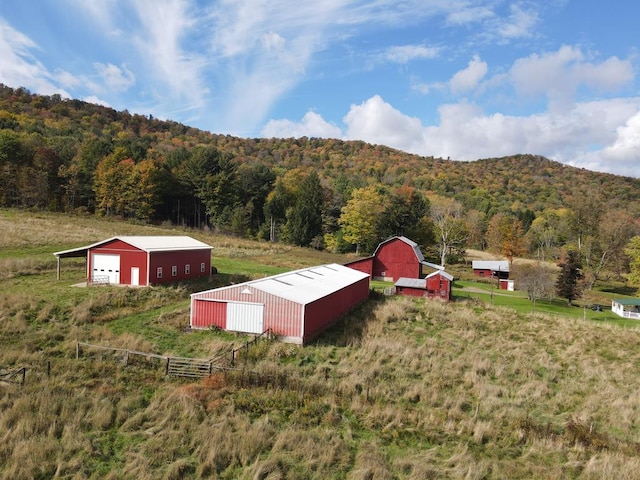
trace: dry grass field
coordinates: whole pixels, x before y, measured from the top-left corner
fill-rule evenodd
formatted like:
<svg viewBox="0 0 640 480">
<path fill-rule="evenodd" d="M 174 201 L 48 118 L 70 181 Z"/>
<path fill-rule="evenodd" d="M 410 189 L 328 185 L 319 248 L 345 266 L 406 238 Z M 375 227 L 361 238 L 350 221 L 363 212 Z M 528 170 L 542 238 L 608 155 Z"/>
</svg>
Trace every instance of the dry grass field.
<svg viewBox="0 0 640 480">
<path fill-rule="evenodd" d="M 89 352 L 76 359 L 77 340 L 163 354 L 209 357 L 241 345 L 247 338 L 217 331 L 188 333 L 188 294 L 204 285 L 177 285 L 147 289 L 105 287 L 77 288 L 69 286 L 83 275 L 83 262 L 70 262 L 63 267 L 63 279 L 57 283 L 51 253 L 118 234 L 165 233 L 167 229 L 61 216 L 0 211 L 0 373 L 28 368 L 25 385 L 0 381 L 0 478 L 5 479 L 362 479 L 636 479 L 640 470 L 640 330 L 590 321 L 521 313 L 469 301 L 450 303 L 374 296 L 310 346 L 302 348 L 275 342 L 260 342 L 240 358 L 237 371 L 220 372 L 197 382 L 166 377 L 161 366 L 143 359 L 124 364 L 119 357 Z M 252 275 L 340 259 L 317 252 L 188 232 L 213 245 L 221 273 L 206 285 L 227 281 L 232 274 Z"/>
</svg>

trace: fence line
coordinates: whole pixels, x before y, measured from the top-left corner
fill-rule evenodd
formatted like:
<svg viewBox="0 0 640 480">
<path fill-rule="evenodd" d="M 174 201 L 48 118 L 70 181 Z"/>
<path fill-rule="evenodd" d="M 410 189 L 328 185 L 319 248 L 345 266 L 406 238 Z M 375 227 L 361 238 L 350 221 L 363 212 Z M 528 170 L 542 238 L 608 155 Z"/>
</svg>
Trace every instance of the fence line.
<svg viewBox="0 0 640 480">
<path fill-rule="evenodd" d="M 272 333 L 270 327 L 259 335 L 255 336 L 252 340 L 248 341 L 242 346 L 232 350 L 231 355 L 231 365 L 235 367 L 236 353 L 242 350 L 245 350 L 245 353 L 248 353 L 249 347 L 257 344 L 261 337 L 265 336 L 264 337 L 268 339 L 272 339 Z"/>
<path fill-rule="evenodd" d="M 128 364 L 131 356 L 138 356 L 147 359 L 154 359 L 159 360 L 163 363 L 165 374 L 172 376 L 191 377 L 202 377 L 210 375 L 213 368 L 213 364 L 211 359 L 198 359 L 183 357 L 168 356 L 122 348 L 104 346 L 81 342 L 77 342 L 76 347 L 76 359 L 80 358 L 82 348 L 89 348 L 119 353 L 123 355 L 123 360 L 124 366 Z"/>
<path fill-rule="evenodd" d="M 11 372 L 0 373 L 0 380 L 11 383 L 19 383 L 20 385 L 24 385 L 26 378 L 26 374 L 27 370 L 25 366 L 19 369 Z"/>
<path fill-rule="evenodd" d="M 237 353 L 244 350 L 246 355 L 250 347 L 258 343 L 261 338 L 272 339 L 272 334 L 268 328 L 266 331 L 250 340 L 240 347 L 231 350 L 231 359 L 229 359 L 228 353 L 222 353 L 214 357 L 207 359 L 192 358 L 162 355 L 123 348 L 111 347 L 81 342 L 76 342 L 76 359 L 79 359 L 83 348 L 88 348 L 118 353 L 123 356 L 122 360 L 125 366 L 129 363 L 130 356 L 138 356 L 147 359 L 155 359 L 163 362 L 165 374 L 170 376 L 199 378 L 209 376 L 216 370 L 237 370 L 235 367 Z"/>
</svg>

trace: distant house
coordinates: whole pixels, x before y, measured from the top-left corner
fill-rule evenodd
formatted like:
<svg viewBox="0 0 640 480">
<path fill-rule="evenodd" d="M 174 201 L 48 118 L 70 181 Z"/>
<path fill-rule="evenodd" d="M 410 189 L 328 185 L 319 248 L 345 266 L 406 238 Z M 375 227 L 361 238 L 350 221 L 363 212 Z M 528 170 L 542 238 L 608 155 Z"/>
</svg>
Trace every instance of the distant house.
<svg viewBox="0 0 640 480">
<path fill-rule="evenodd" d="M 399 278 L 395 283 L 396 294 L 400 295 L 421 297 L 430 298 L 439 298 L 448 302 L 451 298 L 451 287 L 454 279 L 452 275 L 441 270 L 437 270 L 423 279 L 407 278 Z"/>
<path fill-rule="evenodd" d="M 372 256 L 350 262 L 344 265 L 354 269 L 369 274 L 372 279 L 389 281 L 393 282 L 400 278 L 424 278 L 423 267 L 442 271 L 444 267 L 426 261 L 419 247 L 416 243 L 404 236 L 396 236 L 380 243 Z"/>
<path fill-rule="evenodd" d="M 316 337 L 350 310 L 368 298 L 370 277 L 366 274 L 335 263 L 302 269 L 238 284 L 192 294 L 190 324 L 193 329 L 205 329 L 214 327 L 226 330 L 256 334 L 261 334 L 268 331 L 279 336 L 282 341 L 299 344 L 304 344 Z"/>
<path fill-rule="evenodd" d="M 640 320 L 640 299 L 616 299 L 612 301 L 612 312 L 621 317 L 626 318 Z"/>
<path fill-rule="evenodd" d="M 147 286 L 190 279 L 209 275 L 211 270 L 211 246 L 187 236 L 120 236 L 111 238 L 86 246 L 54 253 L 58 263 L 57 275 L 60 279 L 60 262 L 62 258 L 75 257 L 86 257 L 87 283 L 95 283 L 138 286 Z"/>
<path fill-rule="evenodd" d="M 496 260 L 488 261 L 474 261 L 472 263 L 473 272 L 475 276 L 502 279 L 508 279 L 510 270 L 508 261 L 500 261 Z"/>
</svg>

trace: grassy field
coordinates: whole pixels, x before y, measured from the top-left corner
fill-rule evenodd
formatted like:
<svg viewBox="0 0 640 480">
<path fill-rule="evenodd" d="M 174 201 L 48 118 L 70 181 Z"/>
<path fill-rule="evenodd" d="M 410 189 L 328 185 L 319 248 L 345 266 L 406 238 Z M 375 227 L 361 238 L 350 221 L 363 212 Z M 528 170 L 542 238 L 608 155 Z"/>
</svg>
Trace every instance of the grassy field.
<svg viewBox="0 0 640 480">
<path fill-rule="evenodd" d="M 580 308 L 569 309 L 560 302 L 538 302 L 536 309 L 518 292 L 491 292 L 489 285 L 456 281 L 454 303 L 385 297 L 378 292 L 310 346 L 302 347 L 261 341 L 239 360 L 240 371 L 215 374 L 201 382 L 165 378 L 162 367 L 143 359 L 124 365 L 120 358 L 88 351 L 76 360 L 77 340 L 162 354 L 211 358 L 243 344 L 247 337 L 221 331 L 188 332 L 189 293 L 234 281 L 346 258 L 304 249 L 219 237 L 203 232 L 185 232 L 214 246 L 214 263 L 221 274 L 199 282 L 142 289 L 107 287 L 80 288 L 70 286 L 84 277 L 84 262 L 64 260 L 62 281 L 56 281 L 52 252 L 120 234 L 163 234 L 167 229 L 80 218 L 0 210 L 0 373 L 28 368 L 25 385 L 0 382 L 0 479 L 167 479 L 200 478 L 241 479 L 532 479 L 635 479 L 640 468 L 639 330 L 610 318 L 610 312 L 594 312 Z M 386 284 L 375 282 L 376 292 Z"/>
</svg>

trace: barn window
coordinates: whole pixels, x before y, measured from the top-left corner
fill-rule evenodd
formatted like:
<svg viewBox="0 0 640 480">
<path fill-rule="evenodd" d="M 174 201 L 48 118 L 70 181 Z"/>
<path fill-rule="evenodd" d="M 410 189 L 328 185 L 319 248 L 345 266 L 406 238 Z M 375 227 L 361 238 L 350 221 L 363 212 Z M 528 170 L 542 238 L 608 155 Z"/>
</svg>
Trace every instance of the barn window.
<svg viewBox="0 0 640 480">
<path fill-rule="evenodd" d="M 204 262 L 202 262 L 200 266 L 200 270 L 202 274 L 203 273 L 205 272 L 205 268 L 206 266 Z"/>
<path fill-rule="evenodd" d="M 156 276 L 158 278 L 162 278 L 163 276 L 163 268 L 161 267 L 157 267 L 157 271 Z"/>
<path fill-rule="evenodd" d="M 178 269 L 176 265 L 172 266 L 172 276 L 177 276 Z"/>
<path fill-rule="evenodd" d="M 186 264 L 185 267 L 185 274 L 188 275 L 190 274 L 190 264 Z"/>
</svg>

